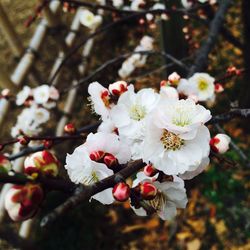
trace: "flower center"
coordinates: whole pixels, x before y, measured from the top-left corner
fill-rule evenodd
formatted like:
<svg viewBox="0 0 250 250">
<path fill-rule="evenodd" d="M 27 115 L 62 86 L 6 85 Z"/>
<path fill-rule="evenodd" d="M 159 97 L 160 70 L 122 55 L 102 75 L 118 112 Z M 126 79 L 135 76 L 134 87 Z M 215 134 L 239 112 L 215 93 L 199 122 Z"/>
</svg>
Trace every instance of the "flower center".
<svg viewBox="0 0 250 250">
<path fill-rule="evenodd" d="M 178 126 L 183 127 L 190 124 L 191 120 L 190 122 L 190 117 L 187 112 L 189 111 L 185 109 L 177 109 L 175 110 L 176 112 L 172 119 L 173 124 L 174 124 Z"/>
<path fill-rule="evenodd" d="M 207 90 L 208 86 L 208 84 L 206 80 L 202 79 L 200 81 L 199 79 L 198 86 L 198 87 L 200 91 L 204 91 Z"/>
<path fill-rule="evenodd" d="M 146 113 L 146 108 L 143 106 L 136 104 L 135 104 L 131 106 L 129 113 L 131 119 L 138 121 L 142 120 L 145 117 Z"/>
<path fill-rule="evenodd" d="M 166 130 L 164 130 L 161 139 L 161 141 L 166 151 L 167 150 L 174 150 L 172 151 L 179 150 L 184 144 L 184 140 L 180 138 L 176 135 L 173 133 Z"/>
<path fill-rule="evenodd" d="M 148 201 L 149 205 L 153 207 L 156 211 L 157 212 L 161 211 L 163 207 L 166 202 L 166 197 L 163 193 L 158 190 L 158 192 L 155 198 L 151 200 Z"/>
<path fill-rule="evenodd" d="M 99 181 L 99 179 L 97 173 L 94 171 L 92 171 L 90 175 L 85 177 L 83 181 L 83 184 L 87 185 L 95 183 Z"/>
</svg>

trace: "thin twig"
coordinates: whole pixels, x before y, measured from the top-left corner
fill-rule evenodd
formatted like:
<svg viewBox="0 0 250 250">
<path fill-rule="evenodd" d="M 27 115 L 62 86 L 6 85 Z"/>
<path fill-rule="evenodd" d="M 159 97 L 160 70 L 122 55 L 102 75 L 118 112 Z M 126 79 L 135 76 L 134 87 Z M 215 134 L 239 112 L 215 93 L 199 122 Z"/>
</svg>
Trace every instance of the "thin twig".
<svg viewBox="0 0 250 250">
<path fill-rule="evenodd" d="M 209 53 L 210 53 L 214 46 L 216 41 L 217 41 L 218 35 L 220 31 L 227 11 L 230 6 L 231 2 L 231 0 L 224 0 L 220 2 L 220 5 L 212 21 L 211 22 L 208 36 L 206 40 L 197 53 L 196 59 L 193 66 L 191 68 L 189 74 L 189 76 L 193 75 L 196 72 L 202 71 L 206 67 Z"/>
</svg>

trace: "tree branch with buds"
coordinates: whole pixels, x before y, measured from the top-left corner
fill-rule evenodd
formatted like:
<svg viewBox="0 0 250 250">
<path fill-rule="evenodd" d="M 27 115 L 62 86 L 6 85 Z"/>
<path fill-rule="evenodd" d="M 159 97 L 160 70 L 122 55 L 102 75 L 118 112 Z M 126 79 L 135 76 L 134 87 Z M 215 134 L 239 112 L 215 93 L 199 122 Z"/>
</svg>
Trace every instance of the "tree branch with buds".
<svg viewBox="0 0 250 250">
<path fill-rule="evenodd" d="M 60 216 L 68 211 L 72 208 L 80 204 L 82 201 L 90 199 L 90 197 L 108 188 L 112 187 L 117 183 L 121 181 L 123 181 L 132 175 L 145 166 L 141 159 L 133 162 L 129 162 L 122 170 L 115 174 L 100 181 L 88 186 L 84 185 L 79 186 L 75 191 L 75 194 L 69 198 L 64 203 L 60 205 L 53 211 L 44 217 L 41 221 L 41 225 L 42 227 L 46 226 L 54 221 Z"/>
</svg>

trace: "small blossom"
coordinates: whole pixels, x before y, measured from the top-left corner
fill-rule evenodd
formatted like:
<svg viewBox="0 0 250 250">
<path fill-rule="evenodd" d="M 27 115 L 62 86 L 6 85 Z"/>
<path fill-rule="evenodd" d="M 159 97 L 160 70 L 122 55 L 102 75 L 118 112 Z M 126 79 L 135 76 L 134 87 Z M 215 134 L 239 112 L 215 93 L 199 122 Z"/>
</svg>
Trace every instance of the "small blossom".
<svg viewBox="0 0 250 250">
<path fill-rule="evenodd" d="M 215 85 L 215 91 L 216 93 L 220 93 L 224 91 L 224 88 L 221 84 L 217 83 Z"/>
<path fill-rule="evenodd" d="M 15 221 L 21 221 L 26 220 L 29 218 L 33 217 L 39 208 L 39 206 L 42 201 L 44 196 L 42 188 L 39 185 L 35 184 L 27 184 L 24 186 L 14 186 L 9 189 L 5 197 L 5 208 L 7 211 L 11 219 Z"/>
<path fill-rule="evenodd" d="M 30 87 L 26 86 L 24 86 L 22 90 L 17 94 L 16 101 L 16 105 L 20 106 L 20 105 L 24 104 L 27 99 L 32 95 L 32 91 Z"/>
<path fill-rule="evenodd" d="M 210 140 L 210 144 L 211 148 L 214 152 L 222 154 L 229 150 L 229 146 L 231 139 L 228 135 L 224 134 L 218 134 Z"/>
<path fill-rule="evenodd" d="M 122 0 L 112 0 L 112 3 L 114 7 L 118 8 L 122 7 L 122 6 L 124 3 L 124 1 Z"/>
<path fill-rule="evenodd" d="M 79 16 L 81 24 L 92 30 L 95 30 L 102 22 L 102 17 L 99 15 L 95 15 L 90 11 L 86 9 L 81 9 L 79 12 Z"/>
<path fill-rule="evenodd" d="M 113 197 L 118 201 L 123 202 L 127 200 L 128 200 L 128 199 L 130 195 L 130 189 L 129 185 L 123 182 L 119 182 L 121 183 L 117 183 L 114 187 L 112 191 Z"/>
<path fill-rule="evenodd" d="M 76 132 L 76 128 L 75 128 L 74 124 L 70 123 L 66 124 L 64 127 L 64 131 L 69 134 L 74 134 Z"/>
<path fill-rule="evenodd" d="M 50 95 L 50 87 L 47 85 L 42 85 L 38 87 L 33 90 L 34 101 L 38 104 L 44 104 L 48 102 Z"/>
<path fill-rule="evenodd" d="M 181 79 L 180 75 L 178 73 L 174 72 L 168 76 L 168 81 L 172 84 L 177 85 Z"/>
<path fill-rule="evenodd" d="M 214 93 L 215 89 L 214 84 L 215 79 L 208 74 L 206 73 L 195 73 L 192 77 L 187 80 L 184 79 L 180 81 L 180 82 L 177 89 L 179 93 L 182 93 L 189 97 L 191 95 L 195 95 L 197 96 L 199 101 L 213 101 L 215 97 Z"/>
<path fill-rule="evenodd" d="M 187 198 L 183 180 L 176 176 L 174 176 L 173 181 L 167 181 L 161 183 L 157 181 L 153 182 L 153 184 L 158 191 L 154 199 L 149 200 L 145 201 L 147 204 L 153 208 L 161 219 L 165 220 L 169 220 L 173 219 L 177 212 L 177 208 L 185 208 L 187 203 Z M 137 174 L 137 179 L 134 181 L 133 186 L 138 185 L 139 183 L 148 182 L 147 177 L 142 175 L 138 178 Z M 145 216 L 147 215 L 146 211 L 142 208 L 135 208 L 132 206 L 133 209 L 137 215 L 141 216 Z"/>
<path fill-rule="evenodd" d="M 142 10 L 140 9 L 145 5 L 145 1 L 143 0 L 132 0 L 131 7 L 130 5 L 131 10 L 136 11 Z"/>
<path fill-rule="evenodd" d="M 53 154 L 48 151 L 44 150 L 45 151 L 38 152 L 33 154 L 25 159 L 24 166 L 25 173 L 26 173 L 30 175 L 36 174 L 35 175 L 40 173 L 45 175 L 48 176 L 56 176 L 58 175 L 59 167 L 59 163 L 57 159 Z"/>
</svg>

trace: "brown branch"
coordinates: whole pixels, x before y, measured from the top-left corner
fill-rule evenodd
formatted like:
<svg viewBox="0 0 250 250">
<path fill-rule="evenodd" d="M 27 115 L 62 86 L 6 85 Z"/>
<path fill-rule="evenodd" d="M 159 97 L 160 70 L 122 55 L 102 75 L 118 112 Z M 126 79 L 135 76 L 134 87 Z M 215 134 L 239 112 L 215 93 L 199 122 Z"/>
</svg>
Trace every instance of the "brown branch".
<svg viewBox="0 0 250 250">
<path fill-rule="evenodd" d="M 46 189 L 53 190 L 64 191 L 62 192 L 71 193 L 76 187 L 77 186 L 73 183 L 59 178 L 49 178 L 41 176 L 35 179 L 33 179 L 26 175 L 21 173 L 17 173 L 10 171 L 12 172 L 6 173 L 0 173 L 0 183 L 8 183 L 20 185 L 24 185 L 27 183 L 38 183 L 43 185 Z"/>
<path fill-rule="evenodd" d="M 121 60 L 126 58 L 134 54 L 151 55 L 159 55 L 168 59 L 174 64 L 177 65 L 187 71 L 188 71 L 188 67 L 180 60 L 174 57 L 173 56 L 162 51 L 150 51 L 146 50 L 148 51 L 135 51 L 121 55 L 120 55 L 109 60 L 105 62 L 99 67 L 95 70 L 89 75 L 79 81 L 78 82 L 78 83 L 68 88 L 64 89 L 60 92 L 60 95 L 64 94 L 71 90 L 72 89 L 77 88 L 83 85 L 89 81 L 109 66 L 114 64 Z"/>
<path fill-rule="evenodd" d="M 60 216 L 73 208 L 81 203 L 82 201 L 87 200 L 94 195 L 108 188 L 109 188 L 113 187 L 116 183 L 122 181 L 120 180 L 124 180 L 135 173 L 139 170 L 144 166 L 144 164 L 141 159 L 127 164 L 127 166 L 117 173 L 98 182 L 87 186 L 83 185 L 75 189 L 75 194 L 54 210 L 43 218 L 42 219 L 40 224 L 42 227 L 46 226 L 54 221 Z"/>
<path fill-rule="evenodd" d="M 26 147 L 19 152 L 15 154 L 13 154 L 9 156 L 8 157 L 9 160 L 12 161 L 19 158 L 30 154 L 33 153 L 46 149 L 46 148 L 42 143 L 42 145 L 31 147 Z M 91 132 L 95 131 L 100 124 L 100 122 L 96 122 L 96 123 L 88 125 L 85 126 L 77 130 L 76 134 L 87 133 L 87 132 Z M 56 145 L 61 143 L 65 141 L 63 140 L 55 141 L 53 145 Z M 66 135 L 65 137 L 67 137 Z"/>
<path fill-rule="evenodd" d="M 226 113 L 214 116 L 213 116 L 211 120 L 206 123 L 206 125 L 219 123 L 220 122 L 226 122 L 233 119 L 234 118 L 238 117 L 249 118 L 250 116 L 250 109 L 232 109 L 232 110 Z"/>
<path fill-rule="evenodd" d="M 226 12 L 230 6 L 231 2 L 231 0 L 224 0 L 220 2 L 220 5 L 212 21 L 211 22 L 208 36 L 206 41 L 205 42 L 198 51 L 196 57 L 194 64 L 191 68 L 189 74 L 189 76 L 193 75 L 196 72 L 202 71 L 206 67 L 209 53 L 210 53 L 214 46 L 216 41 L 217 41 L 218 35 L 222 27 Z"/>
</svg>

